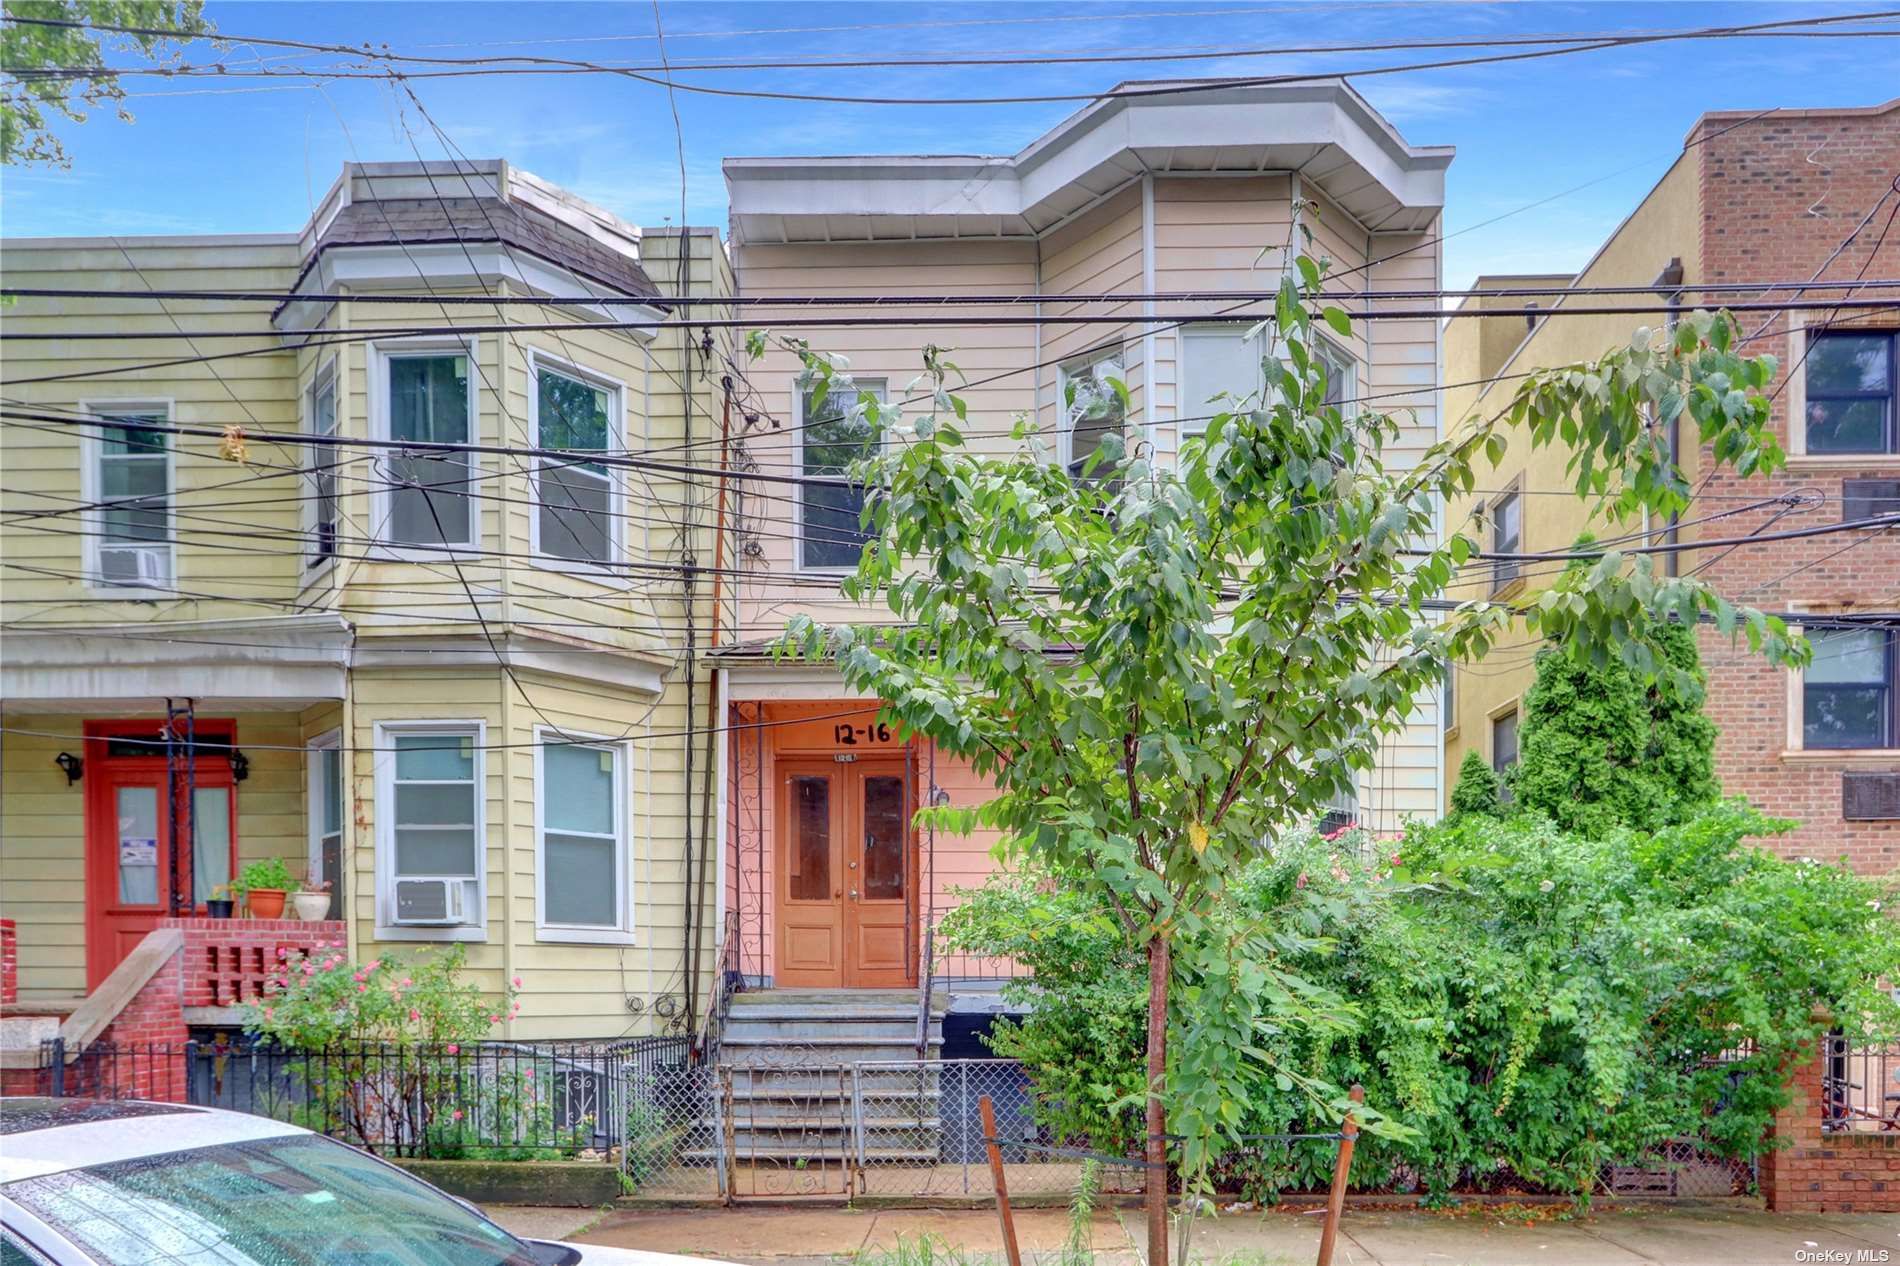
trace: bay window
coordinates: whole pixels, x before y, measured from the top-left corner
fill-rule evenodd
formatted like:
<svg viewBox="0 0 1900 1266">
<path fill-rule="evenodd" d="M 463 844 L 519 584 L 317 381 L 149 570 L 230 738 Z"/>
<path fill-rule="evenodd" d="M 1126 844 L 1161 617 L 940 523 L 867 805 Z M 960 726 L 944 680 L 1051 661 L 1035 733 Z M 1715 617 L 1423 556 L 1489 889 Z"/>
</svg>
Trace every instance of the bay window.
<svg viewBox="0 0 1900 1266">
<path fill-rule="evenodd" d="M 855 390 L 842 388 L 827 392 L 821 401 L 810 392 L 802 393 L 796 428 L 803 480 L 798 489 L 798 566 L 807 570 L 849 570 L 856 567 L 869 536 L 860 521 L 866 498 L 866 487 L 850 478 L 851 465 L 870 455 L 876 440 L 876 430 L 859 405 L 859 391 L 870 391 L 880 403 L 886 398 L 884 382 L 857 380 Z"/>
<path fill-rule="evenodd" d="M 407 344 L 377 349 L 380 438 L 401 442 L 467 444 L 474 440 L 476 395 L 471 380 L 472 360 L 467 343 L 447 347 L 419 347 Z M 382 539 L 390 545 L 432 548 L 475 544 L 478 523 L 475 498 L 476 465 L 470 452 L 418 450 L 410 454 L 397 450 L 382 461 L 385 477 L 393 485 L 386 495 Z"/>
<path fill-rule="evenodd" d="M 630 872 L 625 806 L 625 745 L 580 742 L 551 729 L 537 731 L 537 926 L 542 940 L 621 940 L 631 931 L 626 886 Z"/>
<path fill-rule="evenodd" d="M 570 459 L 540 458 L 535 475 L 534 552 L 541 557 L 583 563 L 608 563 L 618 558 L 619 519 L 614 502 L 615 477 L 608 466 L 588 456 L 600 456 L 619 446 L 619 392 L 615 387 L 568 370 L 554 368 L 537 359 L 534 416 L 537 448 L 575 455 Z"/>
<path fill-rule="evenodd" d="M 456 934 L 484 924 L 485 828 L 482 728 L 478 722 L 457 723 L 384 723 L 377 726 L 376 814 L 379 856 L 378 935 L 466 939 Z"/>
<path fill-rule="evenodd" d="M 1114 435 L 1125 439 L 1126 410 L 1124 361 L 1119 349 L 1075 359 L 1058 366 L 1061 460 L 1072 478 L 1080 478 L 1106 437 Z M 1112 473 L 1105 457 L 1089 477 L 1106 478 Z"/>
</svg>

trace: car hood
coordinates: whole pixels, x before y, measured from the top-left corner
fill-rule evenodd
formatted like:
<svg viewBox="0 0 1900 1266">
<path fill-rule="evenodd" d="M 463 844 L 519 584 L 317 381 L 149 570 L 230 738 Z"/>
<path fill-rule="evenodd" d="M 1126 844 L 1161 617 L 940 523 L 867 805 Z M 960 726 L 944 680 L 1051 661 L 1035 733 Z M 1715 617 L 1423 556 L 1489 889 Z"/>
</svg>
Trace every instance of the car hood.
<svg viewBox="0 0 1900 1266">
<path fill-rule="evenodd" d="M 582 1255 L 581 1266 L 736 1266 L 717 1259 L 661 1253 L 621 1247 L 561 1241 L 564 1246 L 574 1249 Z"/>
</svg>

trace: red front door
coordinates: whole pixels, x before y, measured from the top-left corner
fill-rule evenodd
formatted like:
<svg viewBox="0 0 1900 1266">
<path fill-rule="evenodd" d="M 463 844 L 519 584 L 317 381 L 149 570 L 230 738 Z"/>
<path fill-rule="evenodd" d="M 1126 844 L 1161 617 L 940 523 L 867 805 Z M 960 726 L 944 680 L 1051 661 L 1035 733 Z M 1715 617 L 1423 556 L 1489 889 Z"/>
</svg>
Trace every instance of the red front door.
<svg viewBox="0 0 1900 1266">
<path fill-rule="evenodd" d="M 172 895 L 177 890 L 181 913 L 200 913 L 211 886 L 230 882 L 235 862 L 235 786 L 226 752 L 232 742 L 232 730 L 199 731 L 191 785 L 178 777 L 175 796 L 168 795 L 167 763 L 154 722 L 89 725 L 84 772 L 86 833 L 87 989 L 96 988 L 159 921 L 172 912 Z M 189 836 L 198 840 L 195 855 Z"/>
</svg>

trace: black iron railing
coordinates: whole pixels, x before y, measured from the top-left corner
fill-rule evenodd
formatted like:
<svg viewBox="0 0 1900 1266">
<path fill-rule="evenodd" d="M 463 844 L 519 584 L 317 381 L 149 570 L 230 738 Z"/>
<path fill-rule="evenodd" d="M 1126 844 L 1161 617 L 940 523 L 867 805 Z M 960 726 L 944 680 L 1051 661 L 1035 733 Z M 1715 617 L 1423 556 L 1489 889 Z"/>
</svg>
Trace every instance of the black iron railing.
<svg viewBox="0 0 1900 1266">
<path fill-rule="evenodd" d="M 58 1096 L 149 1099 L 224 1108 L 283 1120 L 385 1155 L 501 1159 L 550 1159 L 615 1148 L 623 1141 L 639 1094 L 687 1065 L 692 1042 L 683 1036 L 628 1039 L 393 1046 L 348 1043 L 316 1052 L 247 1041 L 162 1043 L 95 1043 L 72 1053 L 57 1038 L 42 1047 L 40 1090 Z"/>
<path fill-rule="evenodd" d="M 1822 1128 L 1825 1133 L 1900 1132 L 1900 1046 L 1857 1046 L 1837 1033 L 1826 1039 L 1822 1071 L 1823 1111 Z"/>
</svg>

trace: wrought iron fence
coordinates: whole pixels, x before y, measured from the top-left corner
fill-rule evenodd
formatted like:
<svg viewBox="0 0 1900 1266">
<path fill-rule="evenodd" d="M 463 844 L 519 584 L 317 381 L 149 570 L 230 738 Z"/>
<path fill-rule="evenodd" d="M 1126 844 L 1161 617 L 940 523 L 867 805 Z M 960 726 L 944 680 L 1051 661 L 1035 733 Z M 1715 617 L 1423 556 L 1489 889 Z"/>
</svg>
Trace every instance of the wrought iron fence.
<svg viewBox="0 0 1900 1266">
<path fill-rule="evenodd" d="M 51 1095 L 164 1100 L 224 1108 L 284 1120 L 385 1155 L 503 1159 L 547 1159 L 595 1154 L 604 1159 L 622 1144 L 627 1132 L 632 1091 L 689 1064 L 691 1042 L 682 1036 L 620 1040 L 485 1043 L 431 1046 L 342 1045 L 321 1051 L 304 1051 L 245 1041 L 162 1043 L 95 1043 L 72 1053 L 56 1038 L 42 1048 L 40 1089 Z"/>
<path fill-rule="evenodd" d="M 1824 1133 L 1900 1132 L 1900 1047 L 1856 1047 L 1838 1033 L 1827 1038 L 1822 1075 L 1823 1104 L 1822 1127 Z"/>
<path fill-rule="evenodd" d="M 583 1158 L 617 1166 L 631 1195 L 668 1200 L 740 1200 L 791 1196 L 880 1197 L 983 1203 L 993 1192 L 978 1102 L 990 1099 L 1008 1188 L 1018 1198 L 1063 1202 L 1085 1181 L 1102 1196 L 1133 1195 L 1143 1186 L 1143 1162 L 1092 1153 L 1077 1140 L 1052 1137 L 1032 1113 L 1034 1089 L 1026 1069 L 1008 1059 L 825 1062 L 805 1049 L 752 1065 L 705 1060 L 686 1037 L 610 1041 L 493 1042 L 460 1048 L 357 1047 L 309 1053 L 241 1042 L 97 1043 L 71 1054 L 56 1041 L 44 1046 L 41 1091 L 52 1094 L 159 1099 L 232 1109 L 289 1121 L 386 1155 L 510 1160 Z M 1605 1167 L 1599 1189 L 1624 1197 L 1694 1198 L 1750 1191 L 1755 1181 L 1752 1163 L 1722 1158 L 1685 1139 L 1630 1164 Z M 1268 1136 L 1238 1149 L 1217 1167 L 1221 1189 L 1252 1198 L 1322 1193 L 1333 1133 Z M 1900 1054 L 1849 1050 L 1842 1044 L 1830 1061 L 1830 1129 L 1892 1129 Z M 1417 1175 L 1374 1164 L 1354 1188 L 1398 1192 L 1417 1189 Z M 1501 1170 L 1463 1175 L 1461 1191 L 1532 1191 Z M 1872 1116 L 1876 1087 L 1884 1086 L 1887 1118 Z"/>
</svg>

